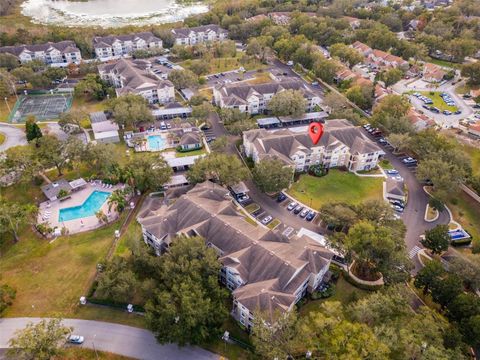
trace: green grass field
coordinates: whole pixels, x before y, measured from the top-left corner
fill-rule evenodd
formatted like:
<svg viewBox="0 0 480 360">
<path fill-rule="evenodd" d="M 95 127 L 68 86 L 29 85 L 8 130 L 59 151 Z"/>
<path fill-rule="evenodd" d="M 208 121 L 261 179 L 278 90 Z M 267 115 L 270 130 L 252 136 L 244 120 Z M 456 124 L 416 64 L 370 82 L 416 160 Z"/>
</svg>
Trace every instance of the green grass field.
<svg viewBox="0 0 480 360">
<path fill-rule="evenodd" d="M 459 109 L 455 106 L 448 106 L 439 95 L 442 93 L 433 91 L 434 92 L 426 91 L 422 91 L 424 92 L 419 92 L 423 95 L 428 97 L 433 101 L 433 105 L 432 106 L 436 107 L 441 111 L 448 110 L 452 112 L 454 112 L 458 110 Z"/>
<path fill-rule="evenodd" d="M 214 58 L 209 61 L 209 74 L 214 74 L 238 69 L 243 66 L 246 71 L 253 70 L 262 69 L 267 66 L 263 64 L 257 60 L 241 61 L 244 53 L 237 53 L 237 57 Z M 202 59 L 196 59 L 194 60 L 186 60 L 178 64 L 182 66 L 189 69 L 194 63 L 206 61 Z M 239 77 L 242 78 L 242 74 L 239 74 Z"/>
<path fill-rule="evenodd" d="M 382 199 L 382 178 L 360 177 L 352 173 L 338 170 L 331 170 L 326 176 L 320 178 L 308 175 L 301 175 L 298 181 L 294 183 L 288 191 L 289 194 L 303 203 L 317 209 L 326 203 L 333 202 L 343 202 L 357 204 L 363 201 L 371 199 Z"/>
<path fill-rule="evenodd" d="M 464 229 L 470 233 L 473 239 L 473 243 L 476 251 L 480 251 L 480 205 L 465 193 L 459 190 L 457 194 L 452 195 L 447 205 L 450 209 L 452 211 L 454 220 L 460 223 Z"/>
<path fill-rule="evenodd" d="M 0 145 L 4 143 L 6 139 L 6 135 L 5 134 L 0 132 Z"/>
</svg>

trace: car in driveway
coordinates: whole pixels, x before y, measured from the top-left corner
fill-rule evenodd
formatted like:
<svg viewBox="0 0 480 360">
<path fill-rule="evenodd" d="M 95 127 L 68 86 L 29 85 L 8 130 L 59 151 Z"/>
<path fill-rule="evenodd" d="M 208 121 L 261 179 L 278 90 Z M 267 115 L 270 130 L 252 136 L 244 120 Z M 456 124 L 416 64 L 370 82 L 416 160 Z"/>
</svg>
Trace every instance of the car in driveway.
<svg viewBox="0 0 480 360">
<path fill-rule="evenodd" d="M 298 204 L 295 202 L 290 202 L 287 207 L 287 210 L 290 211 L 291 211 L 296 208 Z"/>
<path fill-rule="evenodd" d="M 299 205 L 298 206 L 297 205 L 293 211 L 294 214 L 298 214 L 303 210 L 303 206 Z"/>
<path fill-rule="evenodd" d="M 280 192 L 280 193 L 277 197 L 277 202 L 279 202 L 279 203 L 284 201 L 287 197 L 284 193 Z"/>
<path fill-rule="evenodd" d="M 83 343 L 84 341 L 84 337 L 79 335 L 76 335 L 72 334 L 67 337 L 67 342 L 71 344 L 77 344 L 79 345 Z"/>
<path fill-rule="evenodd" d="M 397 175 L 399 174 L 398 170 L 394 169 L 390 169 L 385 171 L 387 173 L 385 174 L 392 175 Z"/>
<path fill-rule="evenodd" d="M 306 217 L 304 218 L 308 221 L 312 221 L 314 218 L 316 214 L 314 211 L 309 211 Z"/>
<path fill-rule="evenodd" d="M 273 217 L 269 215 L 270 216 L 267 216 L 263 219 L 262 219 L 261 223 L 262 221 L 262 224 L 266 225 L 272 221 L 273 219 Z"/>
<path fill-rule="evenodd" d="M 417 164 L 417 160 L 411 157 L 407 157 L 401 160 L 403 164 L 408 165 L 412 165 Z"/>
<path fill-rule="evenodd" d="M 392 205 L 392 207 L 396 212 L 403 213 L 404 209 L 403 207 L 396 205 Z"/>
</svg>

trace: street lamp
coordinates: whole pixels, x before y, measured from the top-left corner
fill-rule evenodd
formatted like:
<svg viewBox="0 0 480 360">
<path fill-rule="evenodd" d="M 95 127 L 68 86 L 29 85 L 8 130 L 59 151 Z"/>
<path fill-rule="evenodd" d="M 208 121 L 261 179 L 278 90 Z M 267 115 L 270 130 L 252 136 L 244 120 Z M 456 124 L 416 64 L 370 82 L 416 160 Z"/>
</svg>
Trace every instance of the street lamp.
<svg viewBox="0 0 480 360">
<path fill-rule="evenodd" d="M 7 100 L 9 99 L 6 97 L 4 99 L 9 112 L 10 114 L 11 110 L 11 109 L 9 105 Z"/>
</svg>

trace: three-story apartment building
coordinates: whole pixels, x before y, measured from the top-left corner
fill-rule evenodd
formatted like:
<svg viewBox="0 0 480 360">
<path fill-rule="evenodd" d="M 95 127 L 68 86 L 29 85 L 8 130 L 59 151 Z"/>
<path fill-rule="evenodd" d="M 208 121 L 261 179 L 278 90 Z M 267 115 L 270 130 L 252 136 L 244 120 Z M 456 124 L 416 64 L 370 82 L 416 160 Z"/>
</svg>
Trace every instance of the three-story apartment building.
<svg viewBox="0 0 480 360">
<path fill-rule="evenodd" d="M 226 189 L 211 182 L 206 182 L 197 185 L 169 206 L 163 204 L 153 199 L 149 200 L 139 213 L 138 220 L 141 225 L 145 242 L 154 248 L 158 256 L 167 250 L 178 235 L 199 236 L 205 239 L 207 245 L 216 251 L 222 266 L 219 279 L 233 294 L 232 316 L 247 328 L 251 328 L 255 312 L 260 311 L 273 318 L 277 311 L 283 312 L 290 311 L 298 301 L 318 287 L 330 265 L 333 253 L 325 248 L 318 240 L 305 235 L 286 238 L 281 233 L 270 230 L 264 226 L 255 226 L 246 221 L 243 215 L 238 213 Z"/>
<path fill-rule="evenodd" d="M 189 28 L 180 28 L 171 30 L 173 35 L 175 39 L 175 44 L 180 45 L 194 45 L 200 43 L 209 42 L 222 41 L 228 38 L 228 31 L 222 28 L 217 25 L 211 24 L 213 25 L 208 25 Z"/>
<path fill-rule="evenodd" d="M 146 99 L 150 103 L 160 103 L 165 104 L 175 100 L 174 85 L 168 80 L 163 80 L 154 73 L 150 71 L 151 65 L 149 61 L 145 60 L 137 60 L 121 59 L 114 63 L 98 65 L 98 68 L 100 77 L 114 86 L 116 89 L 117 97 L 128 93 L 132 93 L 140 95 Z"/>
<path fill-rule="evenodd" d="M 33 60 L 39 60 L 50 66 L 59 67 L 65 67 L 72 63 L 78 64 L 82 61 L 81 52 L 73 41 L 62 41 L 57 43 L 49 42 L 44 44 L 28 45 L 10 46 L 0 47 L 0 53 L 6 53 L 15 56 L 21 64 L 27 63 Z"/>
<path fill-rule="evenodd" d="M 154 35 L 150 32 L 143 32 L 127 35 L 113 35 L 102 37 L 94 37 L 93 41 L 93 45 L 95 52 L 97 58 L 102 61 L 106 61 L 119 58 L 124 56 L 129 55 L 135 51 L 140 50 L 161 49 L 163 45 L 162 40 Z"/>
<path fill-rule="evenodd" d="M 305 111 L 308 112 L 313 111 L 315 107 L 320 105 L 321 101 L 320 97 L 307 88 L 303 82 L 297 79 L 287 79 L 282 81 L 259 84 L 230 84 L 214 87 L 213 93 L 215 104 L 221 108 L 225 108 L 238 109 L 242 112 L 246 112 L 252 114 L 261 114 L 267 111 L 268 104 L 274 95 L 282 91 L 289 90 L 297 90 L 302 92 L 307 104 Z"/>
<path fill-rule="evenodd" d="M 310 166 L 321 164 L 328 168 L 339 167 L 345 167 L 350 171 L 357 171 L 368 170 L 376 167 L 381 156 L 385 154 L 382 149 L 364 135 L 360 129 L 346 120 L 328 120 L 324 126 L 324 133 L 320 141 L 314 146 L 307 132 L 298 133 L 288 130 L 268 131 L 264 129 L 249 130 L 243 133 L 243 143 L 246 155 L 256 163 L 266 158 L 276 158 L 281 160 L 298 172 L 307 171 Z"/>
</svg>

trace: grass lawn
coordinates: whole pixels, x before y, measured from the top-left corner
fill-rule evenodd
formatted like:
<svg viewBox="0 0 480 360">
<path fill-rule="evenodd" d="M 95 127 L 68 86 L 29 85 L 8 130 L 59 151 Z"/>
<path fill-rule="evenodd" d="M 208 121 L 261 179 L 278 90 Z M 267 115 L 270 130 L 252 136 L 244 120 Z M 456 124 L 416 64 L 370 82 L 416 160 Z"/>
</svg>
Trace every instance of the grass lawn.
<svg viewBox="0 0 480 360">
<path fill-rule="evenodd" d="M 258 204 L 254 203 L 253 203 L 249 204 L 249 205 L 245 207 L 245 209 L 248 213 L 252 213 L 260 208 Z"/>
<path fill-rule="evenodd" d="M 432 220 L 438 215 L 438 211 L 431 207 L 432 206 L 426 205 L 428 206 L 427 217 L 428 220 Z"/>
<path fill-rule="evenodd" d="M 180 157 L 195 156 L 205 154 L 206 152 L 205 148 L 202 148 L 197 150 L 186 152 L 180 152 L 176 151 L 175 156 L 175 157 L 180 158 Z"/>
<path fill-rule="evenodd" d="M 70 346 L 65 349 L 62 355 L 54 358 L 56 360 L 80 360 L 78 359 L 87 360 L 129 360 L 134 358 L 127 357 L 112 353 L 99 351 L 95 352 L 94 350 L 85 348 L 81 348 L 76 346 Z"/>
<path fill-rule="evenodd" d="M 0 145 L 4 143 L 6 139 L 6 135 L 5 134 L 0 132 Z"/>
<path fill-rule="evenodd" d="M 480 205 L 462 191 L 458 191 L 458 193 L 451 196 L 448 205 L 453 214 L 453 218 L 462 225 L 463 228 L 470 233 L 473 239 L 473 245 L 477 253 L 480 251 Z"/>
<path fill-rule="evenodd" d="M 454 112 L 458 110 L 459 109 L 455 106 L 448 106 L 443 100 L 440 96 L 441 92 L 431 91 L 422 91 L 424 92 L 419 92 L 423 95 L 428 97 L 433 101 L 433 105 L 432 106 L 436 107 L 441 111 L 448 110 Z"/>
<path fill-rule="evenodd" d="M 73 315 L 80 296 L 84 295 L 96 270 L 96 264 L 103 261 L 112 242 L 114 230 L 119 229 L 120 221 L 105 228 L 90 232 L 58 238 L 52 243 L 36 237 L 27 226 L 21 233 L 20 240 L 16 245 L 4 241 L 1 252 L 0 272 L 9 285 L 13 286 L 17 291 L 16 299 L 5 315 L 10 317 L 21 316 L 51 316 L 57 314 L 67 317 Z"/>
<path fill-rule="evenodd" d="M 337 170 L 330 170 L 326 176 L 320 178 L 309 175 L 301 175 L 298 181 L 296 181 L 288 191 L 289 194 L 303 203 L 317 209 L 326 203 L 333 202 L 343 202 L 357 204 L 369 199 L 382 199 L 382 178 L 365 177 L 361 177 L 349 172 Z"/>
<path fill-rule="evenodd" d="M 258 223 L 254 220 L 248 216 L 246 216 L 245 215 L 244 220 L 252 225 L 257 226 L 258 226 Z"/>
<path fill-rule="evenodd" d="M 460 69 L 461 65 L 462 64 L 455 63 L 445 60 L 431 58 L 427 61 L 429 62 L 443 67 L 447 67 L 451 68 Z"/>
<path fill-rule="evenodd" d="M 281 221 L 277 219 L 275 219 L 273 220 L 266 226 L 272 230 L 274 229 L 281 224 Z"/>
<path fill-rule="evenodd" d="M 72 104 L 72 109 L 82 110 L 83 111 L 87 113 L 94 112 L 102 111 L 106 109 L 106 100 L 99 101 L 95 100 L 89 101 L 83 96 L 74 96 Z"/>
<path fill-rule="evenodd" d="M 3 98 L 2 98 L 0 102 L 0 122 L 7 122 L 10 114 L 10 110 L 12 110 L 17 100 L 15 96 L 11 96 L 7 98 L 8 107 Z"/>
<path fill-rule="evenodd" d="M 385 170 L 387 170 L 394 169 L 393 165 L 388 161 L 390 160 L 384 159 L 380 161 L 379 165 Z"/>
<path fill-rule="evenodd" d="M 475 147 L 465 145 L 464 147 L 463 145 L 463 150 L 469 157 L 471 161 L 472 168 L 474 176 L 480 176 L 480 149 Z"/>
<path fill-rule="evenodd" d="M 299 312 L 301 316 L 307 316 L 310 312 L 319 310 L 321 305 L 326 301 L 338 301 L 345 305 L 364 297 L 370 293 L 369 291 L 363 290 L 356 287 L 351 284 L 344 279 L 341 274 L 335 285 L 335 290 L 334 295 L 326 299 L 312 300 L 300 308 Z"/>
<path fill-rule="evenodd" d="M 213 93 L 212 89 L 204 88 L 206 89 L 202 89 L 198 90 L 198 94 L 202 96 L 208 100 L 208 101 L 212 101 L 213 97 Z"/>
<path fill-rule="evenodd" d="M 268 72 L 258 72 L 253 79 L 248 80 L 247 82 L 250 84 L 259 84 L 272 82 L 272 80 L 270 77 Z"/>
</svg>

